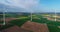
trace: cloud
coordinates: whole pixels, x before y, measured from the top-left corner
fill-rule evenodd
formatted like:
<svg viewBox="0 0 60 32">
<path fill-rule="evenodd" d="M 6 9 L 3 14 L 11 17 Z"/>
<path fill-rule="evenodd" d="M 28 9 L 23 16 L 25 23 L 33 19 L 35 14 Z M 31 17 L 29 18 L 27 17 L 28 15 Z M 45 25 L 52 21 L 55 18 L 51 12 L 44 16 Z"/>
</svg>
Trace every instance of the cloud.
<svg viewBox="0 0 60 32">
<path fill-rule="evenodd" d="M 19 7 L 27 10 L 24 11 L 28 10 L 26 11 L 30 12 L 32 12 L 30 11 L 35 12 L 56 12 L 54 11 L 53 11 L 51 6 L 43 2 L 44 4 L 41 3 L 40 0 L 0 0 L 0 3 L 11 6 L 12 7 L 18 7 L 19 9 Z M 47 6 L 46 7 L 46 5 L 47 5 Z M 49 6 L 50 6 L 50 7 L 49 8 Z"/>
<path fill-rule="evenodd" d="M 39 4 L 39 0 L 3 0 L 2 3 L 6 5 L 18 7 L 27 9 L 28 10 L 34 10 Z M 35 8 L 34 9 L 34 7 L 35 7 Z"/>
</svg>

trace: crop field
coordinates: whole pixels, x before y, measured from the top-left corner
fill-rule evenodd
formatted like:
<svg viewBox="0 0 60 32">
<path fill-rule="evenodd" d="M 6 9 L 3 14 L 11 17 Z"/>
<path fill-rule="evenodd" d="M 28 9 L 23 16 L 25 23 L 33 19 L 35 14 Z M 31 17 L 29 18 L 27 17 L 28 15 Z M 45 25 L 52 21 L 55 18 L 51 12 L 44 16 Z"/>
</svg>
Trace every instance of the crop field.
<svg viewBox="0 0 60 32">
<path fill-rule="evenodd" d="M 45 15 L 47 14 L 43 15 L 45 14 L 39 15 L 41 14 L 37 15 L 35 17 L 37 18 L 35 19 L 33 15 L 33 20 L 32 21 L 34 22 L 43 23 L 47 24 L 48 27 L 50 32 L 60 32 L 60 28 L 57 27 L 60 26 L 60 21 L 58 21 L 59 17 L 58 19 L 57 17 L 55 22 L 55 18 L 52 16 L 56 16 L 53 14 L 54 15 L 49 14 Z"/>
<path fill-rule="evenodd" d="M 23 25 L 25 22 L 27 22 L 27 21 L 31 21 L 31 19 L 32 19 L 32 22 L 43 23 L 47 24 L 48 28 L 50 32 L 60 32 L 60 28 L 59 27 L 60 26 L 60 18 L 59 17 L 60 17 L 60 15 L 48 14 L 48 13 L 45 14 L 45 13 L 42 13 L 41 14 L 39 13 L 39 14 L 33 13 L 32 16 L 31 15 L 30 13 L 7 13 L 5 14 L 5 21 L 6 21 L 6 25 L 3 25 L 2 27 L 0 27 L 0 30 L 2 30 L 10 27 L 16 25 L 18 26 L 21 27 L 21 25 Z M 55 21 L 55 16 L 56 16 L 56 21 Z M 0 16 L 1 18 L 2 16 Z M 31 18 L 32 17 L 32 18 Z"/>
</svg>

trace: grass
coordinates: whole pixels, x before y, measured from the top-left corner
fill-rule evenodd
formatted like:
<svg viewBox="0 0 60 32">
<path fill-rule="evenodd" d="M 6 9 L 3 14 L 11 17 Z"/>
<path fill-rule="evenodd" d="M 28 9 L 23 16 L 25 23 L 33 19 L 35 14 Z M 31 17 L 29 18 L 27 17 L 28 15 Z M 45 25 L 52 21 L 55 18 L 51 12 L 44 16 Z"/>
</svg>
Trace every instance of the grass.
<svg viewBox="0 0 60 32">
<path fill-rule="evenodd" d="M 23 25 L 23 24 L 29 20 L 30 19 L 19 19 L 17 20 L 13 20 L 9 22 L 9 23 L 19 26 Z"/>
<path fill-rule="evenodd" d="M 47 25 L 49 29 L 50 32 L 60 32 L 60 30 L 57 26 L 53 25 Z"/>
<path fill-rule="evenodd" d="M 1 27 L 0 25 L 0 30 L 6 29 L 15 25 L 11 24 L 10 24 L 6 25 L 8 24 L 4 25 Z"/>
</svg>

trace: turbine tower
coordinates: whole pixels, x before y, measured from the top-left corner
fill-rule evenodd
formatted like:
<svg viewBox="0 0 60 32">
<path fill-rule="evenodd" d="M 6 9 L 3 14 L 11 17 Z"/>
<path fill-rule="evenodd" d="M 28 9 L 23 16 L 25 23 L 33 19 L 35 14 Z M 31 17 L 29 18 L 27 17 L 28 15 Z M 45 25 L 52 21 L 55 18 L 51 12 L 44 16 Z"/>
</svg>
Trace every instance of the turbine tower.
<svg viewBox="0 0 60 32">
<path fill-rule="evenodd" d="M 55 11 L 55 22 L 56 20 L 57 14 L 55 9 Z"/>
<path fill-rule="evenodd" d="M 5 10 L 3 13 L 3 22 L 4 20 L 3 25 L 5 25 Z"/>
<path fill-rule="evenodd" d="M 3 17 L 3 21 L 4 21 L 3 25 L 7 24 L 6 23 L 5 18 L 5 12 L 6 12 L 8 11 L 4 9 L 6 9 L 4 6 Z"/>
<path fill-rule="evenodd" d="M 32 9 L 31 11 L 31 22 L 32 20 Z"/>
</svg>

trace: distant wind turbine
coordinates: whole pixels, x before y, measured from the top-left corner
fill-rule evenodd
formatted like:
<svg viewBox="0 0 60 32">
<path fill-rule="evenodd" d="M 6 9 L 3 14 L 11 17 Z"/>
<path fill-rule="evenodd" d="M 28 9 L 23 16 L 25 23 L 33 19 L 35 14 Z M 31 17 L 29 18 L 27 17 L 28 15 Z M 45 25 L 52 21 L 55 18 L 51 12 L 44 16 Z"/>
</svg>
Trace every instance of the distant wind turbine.
<svg viewBox="0 0 60 32">
<path fill-rule="evenodd" d="M 7 24 L 6 23 L 5 18 L 5 12 L 7 12 L 7 9 L 6 11 L 4 6 L 3 17 L 3 21 L 4 21 L 3 25 Z"/>
<path fill-rule="evenodd" d="M 4 20 L 3 25 L 5 25 L 5 10 L 3 13 L 3 22 Z"/>
<path fill-rule="evenodd" d="M 31 11 L 31 22 L 32 20 L 32 9 Z"/>
<path fill-rule="evenodd" d="M 55 22 L 56 20 L 56 15 L 57 17 L 56 9 L 55 11 Z"/>
</svg>

